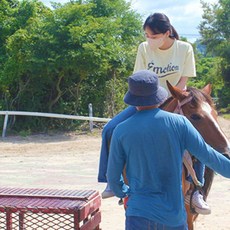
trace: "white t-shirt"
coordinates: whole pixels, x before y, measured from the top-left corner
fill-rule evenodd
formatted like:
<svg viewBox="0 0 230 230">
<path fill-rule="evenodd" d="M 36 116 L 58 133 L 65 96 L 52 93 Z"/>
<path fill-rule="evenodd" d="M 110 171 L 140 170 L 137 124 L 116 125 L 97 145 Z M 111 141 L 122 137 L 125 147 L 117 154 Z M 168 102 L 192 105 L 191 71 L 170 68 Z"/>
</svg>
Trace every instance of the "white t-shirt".
<svg viewBox="0 0 230 230">
<path fill-rule="evenodd" d="M 156 49 L 154 50 L 150 47 L 146 41 L 141 43 L 138 48 L 136 60 L 134 68 L 134 72 L 141 70 L 151 70 L 157 74 L 159 78 L 159 84 L 166 89 L 168 89 L 166 83 L 167 79 L 174 87 L 178 83 L 181 77 L 195 77 L 196 75 L 195 62 L 193 48 L 190 43 L 178 40 L 175 40 L 173 44 L 169 49 L 165 50 Z"/>
</svg>

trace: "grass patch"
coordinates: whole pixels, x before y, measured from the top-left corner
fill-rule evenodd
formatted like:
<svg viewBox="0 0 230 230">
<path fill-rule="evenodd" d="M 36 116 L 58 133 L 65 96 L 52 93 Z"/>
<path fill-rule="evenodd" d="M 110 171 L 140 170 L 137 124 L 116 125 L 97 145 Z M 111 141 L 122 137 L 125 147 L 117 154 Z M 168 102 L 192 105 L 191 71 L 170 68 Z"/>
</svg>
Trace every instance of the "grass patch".
<svg viewBox="0 0 230 230">
<path fill-rule="evenodd" d="M 230 114 L 222 114 L 222 117 L 226 119 L 230 120 Z"/>
<path fill-rule="evenodd" d="M 219 115 L 226 119 L 230 120 L 230 104 L 225 108 L 223 108 L 219 109 L 218 114 L 219 112 Z"/>
</svg>

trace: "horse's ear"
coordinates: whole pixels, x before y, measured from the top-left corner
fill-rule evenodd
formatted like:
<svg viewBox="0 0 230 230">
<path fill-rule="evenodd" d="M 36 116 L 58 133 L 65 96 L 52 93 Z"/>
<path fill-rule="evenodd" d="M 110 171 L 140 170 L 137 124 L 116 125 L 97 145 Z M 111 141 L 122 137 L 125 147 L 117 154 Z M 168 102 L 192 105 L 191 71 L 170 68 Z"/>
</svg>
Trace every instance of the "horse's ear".
<svg viewBox="0 0 230 230">
<path fill-rule="evenodd" d="M 204 92 L 209 95 L 211 95 L 211 93 L 212 89 L 211 84 L 207 84 L 202 90 Z"/>
<path fill-rule="evenodd" d="M 187 95 L 187 93 L 176 87 L 171 85 L 168 80 L 166 80 L 167 86 L 173 98 L 175 98 L 179 100 L 180 101 L 182 101 Z"/>
</svg>

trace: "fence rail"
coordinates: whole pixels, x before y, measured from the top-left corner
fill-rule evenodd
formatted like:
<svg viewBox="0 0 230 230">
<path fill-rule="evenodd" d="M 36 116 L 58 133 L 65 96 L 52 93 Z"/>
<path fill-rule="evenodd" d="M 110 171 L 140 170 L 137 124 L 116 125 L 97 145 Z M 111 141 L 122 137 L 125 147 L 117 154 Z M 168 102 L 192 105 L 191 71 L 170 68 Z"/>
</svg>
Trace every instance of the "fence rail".
<svg viewBox="0 0 230 230">
<path fill-rule="evenodd" d="M 41 117 L 58 118 L 66 119 L 81 120 L 88 120 L 90 123 L 90 130 L 92 130 L 93 126 L 93 121 L 100 122 L 107 122 L 111 120 L 110 118 L 105 118 L 93 117 L 92 114 L 92 107 L 93 106 L 89 105 L 89 117 L 85 116 L 67 115 L 63 114 L 47 113 L 34 112 L 16 111 L 0 111 L 0 115 L 4 115 L 5 116 L 4 121 L 2 135 L 3 139 L 6 135 L 7 125 L 8 121 L 8 117 L 12 115 L 21 116 L 37 116 Z"/>
</svg>

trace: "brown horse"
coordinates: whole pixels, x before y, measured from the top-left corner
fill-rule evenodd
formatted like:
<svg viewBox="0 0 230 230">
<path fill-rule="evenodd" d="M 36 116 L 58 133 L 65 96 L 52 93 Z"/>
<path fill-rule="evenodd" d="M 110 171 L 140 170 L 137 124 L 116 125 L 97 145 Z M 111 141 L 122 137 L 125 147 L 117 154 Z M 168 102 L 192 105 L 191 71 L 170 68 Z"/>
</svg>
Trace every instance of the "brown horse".
<svg viewBox="0 0 230 230">
<path fill-rule="evenodd" d="M 194 126 L 200 133 L 206 142 L 218 151 L 222 153 L 228 157 L 230 157 L 229 142 L 220 127 L 217 121 L 217 113 L 213 102 L 210 96 L 211 92 L 211 85 L 209 84 L 201 90 L 194 88 L 189 88 L 185 91 L 182 91 L 167 82 L 168 87 L 171 93 L 172 97 L 168 98 L 168 100 L 159 107 L 162 109 L 171 112 L 178 113 L 182 114 L 187 117 Z M 206 167 L 205 174 L 205 183 L 203 187 L 203 195 L 206 200 L 209 192 L 213 181 L 214 173 L 212 170 Z M 188 226 L 189 230 L 193 230 L 193 223 L 198 215 L 192 211 L 188 204 L 186 205 L 187 217 Z M 186 168 L 183 174 L 183 189 L 184 195 L 191 188 L 189 183 L 185 179 Z"/>
</svg>

